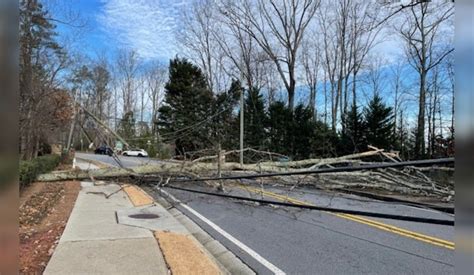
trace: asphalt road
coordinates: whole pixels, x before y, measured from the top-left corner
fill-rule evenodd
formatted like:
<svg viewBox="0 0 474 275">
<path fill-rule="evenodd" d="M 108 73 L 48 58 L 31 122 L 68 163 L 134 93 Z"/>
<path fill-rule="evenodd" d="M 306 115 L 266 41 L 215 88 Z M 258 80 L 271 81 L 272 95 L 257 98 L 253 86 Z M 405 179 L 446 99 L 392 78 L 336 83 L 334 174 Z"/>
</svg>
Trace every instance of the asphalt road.
<svg viewBox="0 0 474 275">
<path fill-rule="evenodd" d="M 119 156 L 119 159 L 122 164 L 126 167 L 131 167 L 144 165 L 156 163 L 160 163 L 161 161 L 149 158 L 132 157 L 124 156 Z M 84 159 L 90 159 L 88 160 L 98 161 L 108 165 L 119 167 L 119 165 L 115 159 L 114 158 L 107 155 L 99 155 L 88 153 L 82 153 L 76 152 L 76 157 Z"/>
<path fill-rule="evenodd" d="M 318 211 L 272 206 L 182 191 L 169 188 L 163 189 L 183 203 L 175 206 L 192 219 L 211 235 L 232 251 L 248 265 L 260 274 L 268 274 L 272 273 L 268 267 L 251 252 L 256 254 L 282 271 L 288 274 L 445 274 L 454 273 L 454 227 L 393 220 L 344 215 Z M 226 192 L 235 195 L 281 201 L 290 198 L 291 202 L 306 203 L 321 206 L 441 219 L 455 219 L 451 215 L 427 209 L 423 209 L 396 203 L 388 203 L 351 195 L 321 191 L 316 189 L 298 189 L 288 192 L 288 188 L 264 186 L 265 193 L 260 193 L 260 187 L 249 182 L 243 182 L 244 185 L 226 185 Z M 179 185 L 183 187 L 206 191 L 215 191 L 196 183 Z M 124 158 L 124 164 L 133 166 L 145 160 Z M 249 252 L 225 236 L 229 235 L 252 250 Z M 152 191 L 154 196 L 160 196 L 160 191 L 150 187 L 147 191 Z M 82 156 L 101 161 L 102 156 Z M 213 226 L 199 217 L 196 212 L 213 224 Z"/>
</svg>

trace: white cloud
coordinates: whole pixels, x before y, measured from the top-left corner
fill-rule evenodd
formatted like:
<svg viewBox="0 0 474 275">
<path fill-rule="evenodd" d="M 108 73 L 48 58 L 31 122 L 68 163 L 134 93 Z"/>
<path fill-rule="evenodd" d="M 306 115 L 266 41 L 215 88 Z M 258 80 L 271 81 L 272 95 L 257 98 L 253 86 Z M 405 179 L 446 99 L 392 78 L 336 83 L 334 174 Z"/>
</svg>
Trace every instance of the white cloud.
<svg viewBox="0 0 474 275">
<path fill-rule="evenodd" d="M 179 27 L 179 13 L 186 0 L 103 0 L 101 10 L 98 15 L 98 21 L 101 27 L 113 42 L 121 44 L 120 46 L 127 47 L 136 51 L 143 58 L 148 60 L 155 59 L 165 60 L 173 57 L 178 51 L 175 34 Z"/>
</svg>

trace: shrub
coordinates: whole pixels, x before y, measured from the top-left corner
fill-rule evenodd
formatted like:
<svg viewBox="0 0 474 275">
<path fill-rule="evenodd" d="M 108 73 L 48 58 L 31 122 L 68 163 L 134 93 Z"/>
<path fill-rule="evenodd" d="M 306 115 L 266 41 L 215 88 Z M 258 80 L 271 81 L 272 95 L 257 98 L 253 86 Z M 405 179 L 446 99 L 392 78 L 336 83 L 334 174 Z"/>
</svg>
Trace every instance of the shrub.
<svg viewBox="0 0 474 275">
<path fill-rule="evenodd" d="M 160 144 L 156 153 L 156 157 L 160 159 L 170 159 L 173 155 L 173 149 L 171 145 L 162 143 L 164 144 Z"/>
<path fill-rule="evenodd" d="M 56 155 L 46 155 L 27 161 L 20 161 L 19 169 L 19 173 L 20 189 L 22 189 L 27 186 L 34 181 L 38 175 L 52 171 L 56 166 L 58 166 L 61 160 L 61 157 Z"/>
</svg>

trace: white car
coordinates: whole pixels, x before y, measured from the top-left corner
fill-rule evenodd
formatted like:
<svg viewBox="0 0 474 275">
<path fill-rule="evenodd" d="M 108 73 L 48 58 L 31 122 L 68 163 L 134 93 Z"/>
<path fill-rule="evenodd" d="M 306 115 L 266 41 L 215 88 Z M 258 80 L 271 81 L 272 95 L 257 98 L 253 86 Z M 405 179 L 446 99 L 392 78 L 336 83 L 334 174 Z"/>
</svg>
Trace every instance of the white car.
<svg viewBox="0 0 474 275">
<path fill-rule="evenodd" d="M 123 156 L 131 156 L 144 157 L 148 157 L 148 153 L 145 150 L 141 149 L 130 149 L 132 150 L 127 150 L 123 152 L 122 153 Z"/>
</svg>

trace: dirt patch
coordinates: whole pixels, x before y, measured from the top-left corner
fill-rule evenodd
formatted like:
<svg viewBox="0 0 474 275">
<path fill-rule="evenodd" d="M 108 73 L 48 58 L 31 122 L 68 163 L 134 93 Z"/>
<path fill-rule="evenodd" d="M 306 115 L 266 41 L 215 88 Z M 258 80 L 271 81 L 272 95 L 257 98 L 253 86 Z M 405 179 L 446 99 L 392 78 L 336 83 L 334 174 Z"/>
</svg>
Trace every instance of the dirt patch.
<svg viewBox="0 0 474 275">
<path fill-rule="evenodd" d="M 46 266 L 64 230 L 80 189 L 80 183 L 76 181 L 69 181 L 67 182 L 43 183 L 34 183 L 30 186 L 20 196 L 20 203 L 19 216 L 20 230 L 19 234 L 20 240 L 20 273 L 41 273 Z"/>
<path fill-rule="evenodd" d="M 170 232 L 164 232 L 158 231 L 154 233 L 158 241 L 163 254 L 172 274 L 176 275 L 187 274 L 206 274 L 211 275 L 216 274 L 222 274 L 216 264 L 212 261 L 209 258 L 198 246 L 194 241 L 187 236 Z"/>
<path fill-rule="evenodd" d="M 150 205 L 154 203 L 154 200 L 144 191 L 140 188 L 136 186 L 132 185 L 124 185 L 123 189 L 126 193 L 133 204 L 133 205 L 137 207 L 141 206 Z"/>
</svg>

